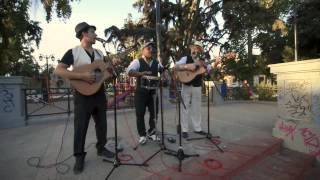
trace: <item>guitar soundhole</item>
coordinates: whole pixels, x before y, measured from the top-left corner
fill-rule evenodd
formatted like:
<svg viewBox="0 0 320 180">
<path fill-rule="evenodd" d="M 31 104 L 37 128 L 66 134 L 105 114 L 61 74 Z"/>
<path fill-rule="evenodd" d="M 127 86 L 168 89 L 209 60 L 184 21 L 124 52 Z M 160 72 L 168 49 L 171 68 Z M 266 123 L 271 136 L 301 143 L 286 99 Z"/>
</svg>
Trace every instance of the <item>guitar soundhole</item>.
<svg viewBox="0 0 320 180">
<path fill-rule="evenodd" d="M 94 72 L 95 81 L 99 81 L 102 77 L 102 73 L 100 69 L 95 69 Z"/>
</svg>

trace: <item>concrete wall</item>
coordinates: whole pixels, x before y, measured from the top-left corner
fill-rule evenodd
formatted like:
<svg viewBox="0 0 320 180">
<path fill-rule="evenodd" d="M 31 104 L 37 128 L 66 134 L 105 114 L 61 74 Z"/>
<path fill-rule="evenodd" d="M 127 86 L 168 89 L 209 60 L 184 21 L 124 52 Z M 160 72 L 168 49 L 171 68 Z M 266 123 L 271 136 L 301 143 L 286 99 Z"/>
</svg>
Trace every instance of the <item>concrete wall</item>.
<svg viewBox="0 0 320 180">
<path fill-rule="evenodd" d="M 29 79 L 21 76 L 17 76 L 7 77 L 0 76 L 0 128 L 7 128 L 23 126 L 25 125 L 25 90 L 27 82 Z"/>
<path fill-rule="evenodd" d="M 284 140 L 284 146 L 294 150 L 310 154 L 315 155 L 318 161 L 320 161 L 320 59 L 316 59 L 314 60 L 310 60 L 286 63 L 270 65 L 271 73 L 277 74 L 278 98 L 278 113 L 279 117 L 273 130 L 273 135 Z"/>
</svg>

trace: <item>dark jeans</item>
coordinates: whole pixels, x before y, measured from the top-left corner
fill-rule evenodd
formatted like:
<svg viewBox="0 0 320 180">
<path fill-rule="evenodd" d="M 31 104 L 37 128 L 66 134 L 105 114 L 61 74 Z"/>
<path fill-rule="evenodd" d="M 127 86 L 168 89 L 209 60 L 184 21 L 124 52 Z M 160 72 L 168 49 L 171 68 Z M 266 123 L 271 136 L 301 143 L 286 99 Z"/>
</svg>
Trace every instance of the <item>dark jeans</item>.
<svg viewBox="0 0 320 180">
<path fill-rule="evenodd" d="M 91 116 L 95 122 L 95 126 L 97 141 L 96 147 L 98 150 L 103 149 L 106 143 L 107 128 L 106 115 L 106 96 L 103 91 L 100 91 L 95 94 L 90 96 L 84 96 L 77 92 L 74 93 L 74 156 L 80 156 L 85 155 L 84 149 L 86 136 L 89 123 Z"/>
<path fill-rule="evenodd" d="M 155 128 L 155 112 L 153 96 L 155 93 L 154 91 L 142 90 L 137 90 L 135 93 L 135 100 L 134 98 L 136 113 L 137 122 L 137 127 L 139 135 L 140 136 L 146 136 L 146 130 L 145 126 L 144 117 L 146 111 L 146 107 L 148 107 L 148 110 L 150 114 L 149 123 L 150 130 Z M 156 110 L 157 112 L 157 108 L 156 106 Z"/>
</svg>

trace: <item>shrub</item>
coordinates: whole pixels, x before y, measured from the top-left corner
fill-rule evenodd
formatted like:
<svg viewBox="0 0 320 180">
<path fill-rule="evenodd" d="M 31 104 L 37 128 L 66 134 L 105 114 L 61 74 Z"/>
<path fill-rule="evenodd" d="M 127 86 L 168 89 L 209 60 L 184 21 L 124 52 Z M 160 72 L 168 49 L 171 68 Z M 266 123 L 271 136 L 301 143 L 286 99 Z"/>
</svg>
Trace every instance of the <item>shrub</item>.
<svg viewBox="0 0 320 180">
<path fill-rule="evenodd" d="M 276 87 L 276 86 L 269 83 L 262 82 L 256 86 L 256 92 L 254 92 L 258 95 L 258 99 L 260 100 L 269 101 L 276 101 L 277 94 Z"/>
</svg>

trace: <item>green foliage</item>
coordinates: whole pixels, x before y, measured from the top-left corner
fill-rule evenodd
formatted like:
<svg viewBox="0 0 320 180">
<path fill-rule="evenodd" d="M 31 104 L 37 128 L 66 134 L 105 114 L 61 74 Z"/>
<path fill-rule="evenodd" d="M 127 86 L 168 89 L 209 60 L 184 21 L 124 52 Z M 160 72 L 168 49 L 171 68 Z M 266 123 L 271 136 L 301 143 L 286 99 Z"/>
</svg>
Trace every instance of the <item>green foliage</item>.
<svg viewBox="0 0 320 180">
<path fill-rule="evenodd" d="M 182 1 L 178 0 L 176 1 L 162 0 L 161 3 L 161 41 L 163 45 L 162 53 L 163 64 L 168 65 L 171 60 L 175 61 L 188 52 L 188 45 L 195 39 L 202 41 L 205 46 L 205 50 L 209 52 L 214 46 L 221 45 L 221 53 L 235 52 L 238 55 L 236 61 L 228 61 L 223 59 L 223 67 L 220 69 L 215 69 L 212 73 L 214 77 L 220 77 L 227 74 L 233 75 L 240 80 L 248 79 L 252 86 L 252 77 L 256 74 L 265 74 L 270 77 L 267 65 L 270 64 L 292 61 L 294 48 L 293 37 L 293 21 L 295 6 L 297 9 L 298 21 L 298 35 L 299 53 L 303 59 L 310 58 L 315 58 L 320 56 L 320 37 L 318 24 L 320 15 L 318 10 L 320 6 L 320 1 L 314 0 L 305 1 L 287 0 L 279 0 L 275 1 L 265 0 L 245 0 L 241 1 L 227 0 L 220 0 L 216 1 L 210 0 L 202 1 L 198 0 Z M 134 44 L 140 44 L 145 39 L 151 39 L 156 40 L 155 23 L 155 0 L 136 0 L 133 5 L 142 15 L 138 22 L 133 22 L 130 14 L 128 17 L 122 29 L 112 26 L 106 29 L 105 33 L 110 42 L 122 44 L 126 46 Z M 218 24 L 217 17 L 221 12 L 224 22 L 223 27 Z M 262 54 L 254 56 L 252 52 L 254 48 L 259 48 Z M 296 7 L 294 2 L 297 2 Z"/>
<path fill-rule="evenodd" d="M 276 101 L 276 92 L 277 94 L 276 88 L 277 90 L 276 86 L 269 83 L 263 82 L 260 83 L 260 84 L 256 86 L 256 92 L 254 92 L 258 95 L 258 99 L 260 100 L 269 101 Z"/>
<path fill-rule="evenodd" d="M 228 95 L 230 98 L 231 96 L 233 100 L 248 100 L 250 99 L 250 95 L 249 90 L 251 90 L 247 87 L 233 87 L 235 88 L 231 88 L 228 92 L 229 93 Z"/>
<path fill-rule="evenodd" d="M 282 62 L 282 57 L 281 55 L 283 47 L 285 43 L 282 37 L 277 34 L 278 31 L 285 32 L 285 28 L 279 23 L 273 27 L 274 22 L 281 22 L 278 20 L 283 13 L 286 13 L 287 1 L 285 0 L 274 1 L 262 0 L 247 0 L 243 1 L 223 0 L 222 13 L 224 20 L 225 20 L 224 27 L 228 32 L 228 41 L 222 47 L 225 52 L 235 52 L 238 54 L 239 66 L 230 67 L 227 69 L 233 69 L 233 74 L 239 79 L 247 78 L 252 86 L 253 79 L 253 75 L 260 72 L 255 69 L 263 64 L 275 63 Z M 262 58 L 260 58 L 260 65 L 257 64 L 257 57 L 254 56 L 252 52 L 254 47 L 259 47 L 262 52 Z M 268 61 L 265 63 L 261 63 L 261 60 Z M 272 29 L 277 29 L 276 34 Z"/>
<path fill-rule="evenodd" d="M 72 12 L 71 3 L 75 1 L 81 1 L 79 0 L 41 0 L 42 5 L 46 12 L 46 18 L 47 22 L 50 22 L 52 19 L 52 15 L 55 10 L 55 12 L 58 18 L 65 19 L 69 19 L 71 15 Z"/>
<path fill-rule="evenodd" d="M 294 60 L 294 49 L 288 46 L 284 46 L 284 48 L 282 52 L 283 61 L 285 62 L 289 62 Z"/>
<path fill-rule="evenodd" d="M 238 55 L 234 52 L 227 52 L 229 53 L 225 53 L 222 58 L 222 71 L 227 75 L 231 75 L 235 76 L 237 82 L 239 79 L 240 81 L 247 80 L 249 77 L 250 68 L 249 67 L 245 60 L 245 56 L 244 58 L 241 54 Z"/>
<path fill-rule="evenodd" d="M 216 18 L 216 14 L 221 10 L 221 1 L 216 2 L 207 0 L 202 5 L 200 0 L 184 1 L 183 2 L 179 1 L 174 2 L 169 0 L 165 0 L 161 2 L 161 31 L 162 55 L 163 65 L 168 66 L 171 58 L 174 62 L 187 53 L 189 46 L 194 39 L 201 40 L 205 45 L 206 50 L 210 51 L 222 36 L 221 35 L 222 30 L 220 30 Z M 124 28 L 120 29 L 116 27 L 112 26 L 105 30 L 105 34 L 109 41 L 112 42 L 118 41 L 127 46 L 130 44 L 141 44 L 144 40 L 148 40 L 152 39 L 156 42 L 156 34 L 155 27 L 156 23 L 155 8 L 155 0 L 138 0 L 133 5 L 142 15 L 138 22 L 132 22 L 130 14 L 126 21 Z"/>
<path fill-rule="evenodd" d="M 27 12 L 29 7 L 29 0 L 16 0 L 10 1 L 2 2 L 0 8 L 0 15 L 1 19 L 0 26 L 0 36 L 2 39 L 2 43 L 0 43 L 0 76 L 8 73 L 16 75 L 19 74 L 23 75 L 32 73 L 37 66 L 32 63 L 33 61 L 31 54 L 33 52 L 33 48 L 31 46 L 32 42 L 34 42 L 38 45 L 41 39 L 42 29 L 39 27 L 38 22 L 32 21 L 30 20 Z M 29 69 L 31 70 L 31 72 L 23 73 Z M 30 63 L 31 67 L 27 67 Z"/>
<path fill-rule="evenodd" d="M 30 20 L 28 13 L 31 2 L 30 0 L 2 0 L 0 3 L 0 40 L 1 38 L 0 47 L 0 75 L 10 74 L 11 75 L 21 75 L 25 76 L 38 75 L 40 66 L 34 61 L 32 54 L 34 50 L 33 47 L 34 43 L 37 47 L 41 39 L 42 30 L 38 22 Z M 65 19 L 70 17 L 71 11 L 70 1 L 71 3 L 75 0 L 40 0 L 47 13 L 46 18 L 48 22 L 51 20 L 53 11 L 57 12 L 57 17 Z"/>
<path fill-rule="evenodd" d="M 298 56 L 302 59 L 306 59 L 319 58 L 320 56 L 320 28 L 319 24 L 320 20 L 320 1 L 318 0 L 309 0 L 307 1 L 298 1 L 297 6 L 297 22 L 298 44 L 299 47 L 298 52 Z M 293 18 L 292 16 L 290 20 L 289 18 L 288 26 L 290 27 L 291 22 L 293 22 Z M 293 29 L 291 25 L 291 28 L 290 37 L 293 37 Z M 292 44 L 291 47 L 293 47 L 294 41 L 293 43 L 293 38 L 290 38 L 290 44 Z"/>
</svg>

